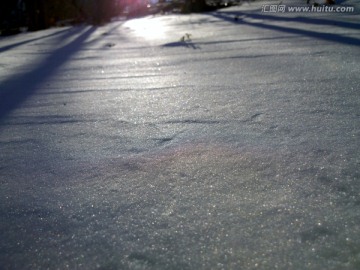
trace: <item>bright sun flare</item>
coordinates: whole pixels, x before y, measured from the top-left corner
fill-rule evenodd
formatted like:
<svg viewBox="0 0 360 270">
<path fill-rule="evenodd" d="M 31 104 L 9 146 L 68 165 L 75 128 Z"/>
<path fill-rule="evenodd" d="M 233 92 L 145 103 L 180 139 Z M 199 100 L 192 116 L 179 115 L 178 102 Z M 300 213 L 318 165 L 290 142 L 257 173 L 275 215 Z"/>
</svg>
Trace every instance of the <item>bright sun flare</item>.
<svg viewBox="0 0 360 270">
<path fill-rule="evenodd" d="M 165 31 L 164 24 L 159 20 L 152 18 L 153 19 L 147 18 L 142 18 L 138 19 L 134 19 L 126 22 L 124 26 L 129 28 L 134 31 L 136 35 L 143 37 L 147 39 L 157 39 L 161 38 L 165 36 Z"/>
</svg>

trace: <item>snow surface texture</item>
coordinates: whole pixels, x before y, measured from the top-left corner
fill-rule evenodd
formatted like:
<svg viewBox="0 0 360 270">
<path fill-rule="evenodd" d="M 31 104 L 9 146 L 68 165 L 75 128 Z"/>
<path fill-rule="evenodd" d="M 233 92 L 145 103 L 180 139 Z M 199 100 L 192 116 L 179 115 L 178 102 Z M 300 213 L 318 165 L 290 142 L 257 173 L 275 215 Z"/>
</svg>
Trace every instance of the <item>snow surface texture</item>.
<svg viewBox="0 0 360 270">
<path fill-rule="evenodd" d="M 360 105 L 359 89 L 360 53 L 359 8 L 355 14 L 320 14 L 260 13 L 262 3 L 252 3 L 205 14 L 155 16 L 127 21 L 116 21 L 102 27 L 58 28 L 0 39 L 0 269 L 360 269 L 360 161 L 359 157 Z M 342 1 L 352 5 L 358 1 Z"/>
</svg>

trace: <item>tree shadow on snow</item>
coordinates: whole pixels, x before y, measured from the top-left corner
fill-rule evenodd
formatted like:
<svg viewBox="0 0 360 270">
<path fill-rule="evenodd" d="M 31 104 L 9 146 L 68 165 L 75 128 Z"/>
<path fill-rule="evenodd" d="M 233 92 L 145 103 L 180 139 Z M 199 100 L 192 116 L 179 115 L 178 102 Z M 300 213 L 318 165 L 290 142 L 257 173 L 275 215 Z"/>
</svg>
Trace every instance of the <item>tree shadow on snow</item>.
<svg viewBox="0 0 360 270">
<path fill-rule="evenodd" d="M 72 32 L 68 29 L 63 29 L 65 30 L 58 31 L 58 32 L 43 36 L 36 38 L 34 38 L 19 42 L 8 45 L 1 47 L 0 48 L 0 53 L 7 51 L 22 45 L 43 39 L 55 36 L 66 33 L 66 32 L 70 33 Z M 65 36 L 61 35 L 62 38 Z"/>
<path fill-rule="evenodd" d="M 306 17 L 302 16 L 294 17 L 279 16 L 271 15 L 263 13 L 259 14 L 260 10 L 255 10 L 251 12 L 239 12 L 235 11 L 233 12 L 229 11 L 223 12 L 216 12 L 216 13 L 225 15 L 226 14 L 240 17 L 245 16 L 252 19 L 279 21 L 286 22 L 295 22 L 305 24 L 318 25 L 322 25 L 331 27 L 335 26 L 344 28 L 353 29 L 360 29 L 360 23 L 348 22 L 341 21 L 321 18 Z"/>
<path fill-rule="evenodd" d="M 271 30 L 293 34 L 301 35 L 323 40 L 330 41 L 343 44 L 356 46 L 360 46 L 360 39 L 355 38 L 339 34 L 318 32 L 314 31 L 281 26 L 277 25 L 272 25 L 265 23 L 254 21 L 249 21 L 245 19 L 268 20 L 287 21 L 311 24 L 316 25 L 321 24 L 326 25 L 329 27 L 334 27 L 334 26 L 353 29 L 360 29 L 360 24 L 356 23 L 351 23 L 331 20 L 300 17 L 294 18 L 257 14 L 241 12 L 215 12 L 209 14 L 220 19 L 231 22 L 236 24 L 240 24 L 262 28 Z"/>
<path fill-rule="evenodd" d="M 190 41 L 177 41 L 179 42 L 174 42 L 163 44 L 162 47 L 182 47 L 195 49 L 199 49 L 201 48 L 192 42 Z"/>
<path fill-rule="evenodd" d="M 36 92 L 40 85 L 48 78 L 52 75 L 73 55 L 79 50 L 90 35 L 95 31 L 96 27 L 84 28 L 82 27 L 70 32 L 73 35 L 79 34 L 77 38 L 76 38 L 68 44 L 54 51 L 44 60 L 30 71 L 26 73 L 18 75 L 15 75 L 0 83 L 0 122 L 12 111 L 18 107 L 32 95 Z"/>
</svg>

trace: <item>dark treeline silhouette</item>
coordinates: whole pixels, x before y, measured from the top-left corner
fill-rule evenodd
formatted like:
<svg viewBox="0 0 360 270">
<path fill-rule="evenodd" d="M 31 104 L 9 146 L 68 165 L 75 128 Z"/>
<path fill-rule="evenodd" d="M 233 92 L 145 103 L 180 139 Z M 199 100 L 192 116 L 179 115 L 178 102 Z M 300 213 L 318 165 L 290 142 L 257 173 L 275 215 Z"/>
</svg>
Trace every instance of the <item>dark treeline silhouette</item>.
<svg viewBox="0 0 360 270">
<path fill-rule="evenodd" d="M 0 33 L 4 35 L 16 33 L 23 29 L 27 29 L 31 31 L 43 29 L 53 26 L 60 25 L 78 23 L 86 23 L 95 25 L 99 25 L 108 22 L 111 18 L 120 14 L 126 10 L 130 10 L 131 17 L 149 14 L 150 11 L 149 0 L 0 0 Z M 220 6 L 209 5 L 207 0 L 175 0 L 171 1 L 159 0 L 153 9 L 153 13 L 171 10 L 175 6 L 183 13 L 199 12 L 212 10 Z M 213 4 L 215 2 L 221 3 L 220 0 L 211 0 Z"/>
<path fill-rule="evenodd" d="M 29 30 L 37 30 L 47 28 L 52 26 L 70 23 L 75 23 L 84 22 L 92 24 L 100 24 L 109 21 L 111 17 L 116 15 L 119 10 L 119 5 L 120 1 L 110 0 L 0 0 L 0 30 L 4 34 L 18 31 L 20 27 L 25 27 Z"/>
</svg>

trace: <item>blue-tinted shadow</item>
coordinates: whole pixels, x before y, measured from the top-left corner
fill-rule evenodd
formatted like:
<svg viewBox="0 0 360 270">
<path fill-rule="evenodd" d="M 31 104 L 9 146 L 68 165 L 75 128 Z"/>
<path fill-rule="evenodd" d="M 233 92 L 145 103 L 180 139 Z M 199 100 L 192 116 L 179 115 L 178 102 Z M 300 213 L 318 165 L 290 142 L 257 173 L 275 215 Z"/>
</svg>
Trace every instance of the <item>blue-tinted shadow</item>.
<svg viewBox="0 0 360 270">
<path fill-rule="evenodd" d="M 35 93 L 41 84 L 52 75 L 73 55 L 80 50 L 87 38 L 95 31 L 96 27 L 91 27 L 91 28 L 84 30 L 84 28 L 79 28 L 75 31 L 72 31 L 73 35 L 78 34 L 80 35 L 78 37 L 68 44 L 54 51 L 41 63 L 25 74 L 15 75 L 0 83 L 0 124 L 9 113 L 18 107 L 31 96 Z M 80 34 L 79 33 L 80 31 L 85 31 Z"/>
<path fill-rule="evenodd" d="M 277 31 L 287 33 L 310 37 L 312 38 L 335 42 L 337 43 L 355 46 L 360 46 L 360 39 L 355 38 L 332 33 L 323 33 L 309 30 L 299 29 L 294 28 L 275 25 L 271 25 L 264 23 L 255 22 L 251 22 L 241 19 L 247 17 L 259 19 L 269 20 L 270 17 L 275 20 L 276 16 L 263 15 L 259 14 L 254 14 L 239 12 L 215 12 L 210 14 L 218 18 L 237 24 L 247 25 L 255 27 Z M 302 23 L 304 19 L 306 23 L 311 23 L 315 25 L 319 23 L 325 24 L 326 23 L 330 23 L 330 20 L 317 19 L 301 18 L 288 18 L 280 17 L 276 20 L 298 21 Z M 341 26 L 354 29 L 360 29 L 360 24 L 350 23 L 344 23 L 336 21 L 336 26 Z M 335 22 L 335 21 L 331 21 L 333 27 Z"/>
<path fill-rule="evenodd" d="M 7 51 L 22 45 L 43 39 L 50 37 L 56 36 L 68 32 L 69 35 L 72 32 L 68 29 L 64 29 L 66 30 L 59 31 L 55 33 L 44 36 L 43 36 L 36 38 L 30 39 L 23 41 L 15 43 L 1 47 L 0 48 L 0 53 Z"/>
</svg>

